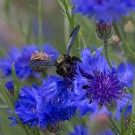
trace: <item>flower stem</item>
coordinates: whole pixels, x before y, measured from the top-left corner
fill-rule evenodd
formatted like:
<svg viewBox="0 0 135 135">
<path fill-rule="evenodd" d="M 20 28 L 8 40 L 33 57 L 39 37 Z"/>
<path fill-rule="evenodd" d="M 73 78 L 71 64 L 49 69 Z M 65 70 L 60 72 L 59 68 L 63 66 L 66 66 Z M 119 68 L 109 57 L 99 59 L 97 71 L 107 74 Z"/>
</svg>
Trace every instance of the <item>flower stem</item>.
<svg viewBox="0 0 135 135">
<path fill-rule="evenodd" d="M 103 42 L 104 40 L 104 46 L 105 56 L 108 64 L 111 69 L 112 67 L 112 65 L 109 58 L 108 51 L 108 40 L 104 39 Z"/>
<path fill-rule="evenodd" d="M 131 134 L 134 129 L 135 121 L 135 79 L 134 77 L 134 81 L 133 92 L 133 100 L 132 111 L 132 115 L 130 123 L 128 128 L 127 133 L 130 135 L 130 132 Z"/>
<path fill-rule="evenodd" d="M 5 99 L 7 104 L 11 110 L 12 112 L 19 124 L 25 131 L 27 135 L 31 135 L 29 133 L 28 127 L 27 129 L 27 125 L 26 127 L 20 120 L 18 116 L 15 112 L 14 110 L 14 106 L 12 102 L 11 102 L 9 98 L 11 97 L 7 95 L 8 90 L 6 89 L 4 84 L 1 82 L 0 83 L 0 91 L 1 93 Z M 9 93 L 8 92 L 8 94 L 9 94 Z"/>
<path fill-rule="evenodd" d="M 127 53 L 130 58 L 134 59 L 135 57 L 135 52 L 131 49 L 129 45 L 126 41 L 124 36 L 123 33 L 122 33 L 119 25 L 114 24 L 115 31 L 117 35 L 118 35 L 120 39 L 123 43 L 124 45 L 123 46 Z"/>
<path fill-rule="evenodd" d="M 39 35 L 38 42 L 40 46 L 42 43 L 42 0 L 38 0 L 38 20 L 39 26 L 38 37 Z"/>
</svg>

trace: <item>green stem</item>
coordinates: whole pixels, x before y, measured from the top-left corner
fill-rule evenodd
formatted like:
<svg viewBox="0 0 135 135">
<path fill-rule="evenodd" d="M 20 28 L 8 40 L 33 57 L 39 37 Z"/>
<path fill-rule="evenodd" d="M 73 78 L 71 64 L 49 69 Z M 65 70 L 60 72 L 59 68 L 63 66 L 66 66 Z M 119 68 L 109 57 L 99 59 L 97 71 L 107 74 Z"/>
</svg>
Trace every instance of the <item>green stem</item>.
<svg viewBox="0 0 135 135">
<path fill-rule="evenodd" d="M 104 40 L 104 50 L 106 59 L 108 64 L 111 69 L 112 67 L 112 65 L 109 58 L 108 51 L 108 40 Z"/>
<path fill-rule="evenodd" d="M 64 28 L 65 42 L 65 46 L 67 49 L 67 45 L 69 41 L 68 36 L 69 38 L 70 32 L 70 25 L 68 21 L 67 17 L 64 17 Z"/>
<path fill-rule="evenodd" d="M 131 123 L 134 118 L 135 120 L 135 79 L 134 77 L 134 81 L 133 92 L 133 100 L 134 100 L 132 108 L 132 116 Z"/>
<path fill-rule="evenodd" d="M 40 135 L 39 129 L 37 127 L 36 130 L 36 135 Z"/>
<path fill-rule="evenodd" d="M 124 35 L 123 37 L 123 33 L 122 33 L 120 28 L 119 25 L 114 24 L 114 27 L 117 35 L 118 35 L 122 42 L 123 42 L 124 46 L 123 46 L 127 53 L 128 52 L 129 52 L 128 55 L 129 53 L 131 58 L 135 57 L 135 53 L 134 52 L 130 47 L 128 43 L 126 41 Z"/>
<path fill-rule="evenodd" d="M 9 21 L 10 18 L 9 14 L 10 12 L 10 0 L 5 0 L 4 3 L 4 9 L 6 16 Z"/>
<path fill-rule="evenodd" d="M 64 0 L 63 2 L 64 8 L 65 13 L 68 20 L 70 24 L 72 29 L 74 29 L 75 25 L 75 15 L 74 14 L 70 14 L 69 9 L 70 1 L 69 0 L 67 1 Z M 75 49 L 76 51 L 77 49 L 76 54 L 78 57 L 80 55 L 80 51 L 79 38 L 79 33 L 78 36 L 76 39 L 76 44 Z M 71 10 L 71 9 L 70 8 L 70 10 Z"/>
<path fill-rule="evenodd" d="M 30 44 L 31 42 L 32 28 L 32 16 L 31 7 L 30 6 L 32 2 L 30 1 L 32 0 L 28 0 L 28 6 L 29 4 L 28 12 L 29 16 L 28 21 L 28 25 L 26 39 L 27 43 Z"/>
<path fill-rule="evenodd" d="M 127 129 L 127 133 L 133 132 L 131 131 L 133 130 L 135 123 L 135 79 L 134 77 L 134 81 L 133 92 L 133 100 L 132 111 L 132 115 L 131 119 L 128 130 Z"/>
<path fill-rule="evenodd" d="M 39 32 L 38 30 L 39 34 L 38 32 L 39 38 L 38 42 L 40 46 L 42 43 L 42 0 L 38 0 L 38 16 L 39 28 Z"/>
<path fill-rule="evenodd" d="M 120 130 L 118 126 L 116 124 L 114 120 L 110 117 L 109 119 L 110 121 L 110 126 L 112 130 L 115 134 L 116 135 L 122 135 Z"/>
<path fill-rule="evenodd" d="M 26 126 L 22 123 L 17 115 L 14 110 L 14 106 L 12 102 L 10 102 L 9 98 L 6 93 L 7 90 L 5 88 L 3 83 L 1 82 L 0 81 L 0 86 L 1 90 L 0 90 L 2 94 L 5 99 L 5 100 L 12 112 L 18 122 L 25 131 L 27 135 L 31 135 L 29 133 L 29 131 Z"/>
</svg>

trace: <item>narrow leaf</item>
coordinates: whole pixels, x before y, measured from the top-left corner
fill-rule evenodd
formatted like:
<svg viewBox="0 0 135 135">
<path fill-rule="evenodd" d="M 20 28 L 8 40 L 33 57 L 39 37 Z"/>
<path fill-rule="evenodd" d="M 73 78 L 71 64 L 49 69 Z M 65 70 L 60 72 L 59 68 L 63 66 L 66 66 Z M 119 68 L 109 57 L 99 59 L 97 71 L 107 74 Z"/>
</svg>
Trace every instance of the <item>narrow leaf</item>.
<svg viewBox="0 0 135 135">
<path fill-rule="evenodd" d="M 14 106 L 13 102 L 11 102 L 9 94 L 10 96 L 10 94 L 7 89 L 6 89 L 4 84 L 1 82 L 0 83 L 0 91 L 5 99 L 7 104 L 15 117 L 18 122 L 19 125 L 26 131 L 27 135 L 29 135 L 28 129 L 27 128 L 21 121 L 18 116 L 15 112 L 14 110 Z"/>
<path fill-rule="evenodd" d="M 18 100 L 19 92 L 19 84 L 18 80 L 14 66 L 14 62 L 12 65 L 12 73 L 14 85 L 14 101 L 17 101 Z"/>
</svg>

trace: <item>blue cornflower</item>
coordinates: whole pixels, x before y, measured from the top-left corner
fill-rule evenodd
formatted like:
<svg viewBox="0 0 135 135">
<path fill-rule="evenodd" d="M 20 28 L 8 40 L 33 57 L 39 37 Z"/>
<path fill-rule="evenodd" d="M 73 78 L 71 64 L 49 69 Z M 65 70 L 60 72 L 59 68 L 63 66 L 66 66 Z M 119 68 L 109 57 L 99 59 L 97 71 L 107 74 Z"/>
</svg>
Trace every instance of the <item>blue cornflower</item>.
<svg viewBox="0 0 135 135">
<path fill-rule="evenodd" d="M 72 101 L 65 98 L 62 99 L 64 100 L 59 100 L 59 98 L 54 100 L 48 99 L 48 101 L 45 95 L 44 94 L 44 90 L 49 91 L 54 82 L 47 81 L 46 84 L 48 85 L 47 87 L 41 86 L 34 86 L 31 88 L 30 88 L 26 86 L 23 88 L 22 88 L 19 96 L 19 100 L 15 103 L 15 112 L 16 112 L 23 123 L 28 125 L 32 127 L 38 126 L 43 129 L 44 128 L 49 125 L 53 127 L 54 125 L 58 123 L 66 120 L 70 120 L 75 113 L 76 109 L 77 108 L 69 104 Z M 58 84 L 58 86 L 55 86 L 53 87 L 57 89 L 56 91 L 60 91 L 58 90 L 61 89 Z M 13 124 L 15 121 L 13 117 L 11 117 L 9 118 L 13 120 Z M 55 92 L 54 96 L 55 95 L 59 95 Z M 57 83 L 55 84 L 57 85 Z"/>
<path fill-rule="evenodd" d="M 28 125 L 32 127 L 40 125 L 39 124 L 39 119 L 38 112 L 37 108 L 38 108 L 41 102 L 39 102 L 43 99 L 40 98 L 40 94 L 39 93 L 40 87 L 36 86 L 34 86 L 31 88 L 30 88 L 26 86 L 24 86 L 21 90 L 19 95 L 19 99 L 15 104 L 15 111 L 18 116 L 23 123 Z M 12 116 L 8 118 L 12 120 L 12 124 L 11 124 L 12 126 L 18 123 L 14 116 Z"/>
<path fill-rule="evenodd" d="M 71 133 L 70 131 L 69 135 L 92 135 L 91 131 L 89 130 L 91 129 L 88 129 L 85 127 L 81 125 L 77 125 L 79 126 L 74 127 L 74 132 Z M 97 135 L 114 135 L 114 134 L 109 128 L 108 130 L 98 133 L 94 134 Z"/>
<path fill-rule="evenodd" d="M 11 75 L 12 71 L 12 65 L 14 62 L 14 66 L 16 71 L 17 76 L 21 79 L 24 79 L 30 76 L 30 75 L 34 75 L 35 77 L 39 77 L 39 75 L 31 70 L 29 66 L 27 66 L 27 64 L 30 60 L 32 54 L 39 50 L 39 49 L 36 45 L 33 45 L 29 46 L 24 46 L 21 51 L 16 47 L 15 46 L 11 46 L 11 50 L 8 54 L 7 52 L 7 58 L 0 58 L 0 69 L 2 72 L 4 77 L 6 77 L 10 75 Z M 52 45 L 48 44 L 49 43 L 43 45 L 43 52 L 44 50 L 47 54 L 51 55 L 52 60 L 56 59 L 58 55 L 58 51 L 51 46 Z"/>
<path fill-rule="evenodd" d="M 94 54 L 90 54 L 90 50 L 91 49 L 87 48 L 81 52 L 82 58 L 82 63 L 78 63 L 79 68 L 77 70 L 77 75 L 75 75 L 74 79 L 74 99 L 77 103 L 76 104 L 82 115 L 86 114 L 88 112 L 94 113 L 101 109 L 109 113 L 109 112 L 108 108 L 112 106 L 116 106 L 116 118 L 120 120 L 121 113 L 124 107 L 125 107 L 130 99 L 129 106 L 133 105 L 132 104 L 132 94 L 128 93 L 126 93 L 125 88 L 131 87 L 132 85 L 132 81 L 134 77 L 134 70 L 131 64 L 127 63 L 126 67 L 122 62 L 117 68 L 114 63 L 113 65 L 113 69 L 110 69 L 107 62 L 106 61 L 105 57 L 101 55 L 102 50 L 95 50 L 95 56 Z M 127 107 L 130 109 L 133 107 Z"/>
<path fill-rule="evenodd" d="M 65 100 L 69 98 L 70 98 L 70 90 L 67 88 L 68 86 L 67 82 L 62 78 L 57 76 L 50 76 L 46 79 L 48 80 L 43 80 L 42 86 L 42 90 L 43 90 L 42 94 L 45 96 L 46 100 L 51 101 L 49 100 L 53 101 L 57 100 L 62 101 L 63 99 Z"/>
<path fill-rule="evenodd" d="M 74 13 L 80 13 L 82 15 L 86 15 L 91 18 L 92 17 L 94 17 L 94 20 L 97 21 L 111 22 L 111 23 L 115 21 L 120 22 L 121 19 L 119 18 L 122 16 L 127 16 L 131 15 L 128 13 L 131 11 L 135 11 L 135 1 L 133 0 L 128 0 L 130 1 L 124 0 L 71 0 L 71 1 L 74 6 L 73 14 Z"/>
<path fill-rule="evenodd" d="M 69 120 L 75 115 L 76 109 L 75 105 L 72 103 L 72 99 L 70 93 L 70 92 L 67 87 L 67 84 L 63 78 L 55 76 L 50 76 L 45 80 L 43 80 L 42 89 L 41 91 L 43 98 L 44 96 L 43 100 L 46 101 L 46 104 L 42 104 L 40 107 L 41 111 L 40 112 L 42 127 L 46 126 L 48 124 L 46 119 L 52 119 L 49 124 L 53 125 L 56 121 L 60 121 Z M 49 108 L 47 109 L 42 109 L 44 108 Z"/>
</svg>

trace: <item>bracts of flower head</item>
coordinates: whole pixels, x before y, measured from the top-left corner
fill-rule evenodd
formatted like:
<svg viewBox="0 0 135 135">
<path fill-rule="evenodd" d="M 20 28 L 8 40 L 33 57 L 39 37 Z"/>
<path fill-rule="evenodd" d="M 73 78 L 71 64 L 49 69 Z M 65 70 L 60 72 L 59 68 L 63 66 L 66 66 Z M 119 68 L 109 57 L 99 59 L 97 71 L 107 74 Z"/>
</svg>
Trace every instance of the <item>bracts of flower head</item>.
<svg viewBox="0 0 135 135">
<path fill-rule="evenodd" d="M 43 81 L 43 85 L 41 86 L 34 86 L 30 88 L 31 87 L 24 86 L 20 91 L 19 99 L 15 104 L 15 111 L 18 116 L 23 123 L 28 125 L 31 127 L 38 127 L 42 130 L 48 130 L 49 132 L 56 133 L 58 132 L 62 125 L 62 122 L 66 120 L 70 120 L 75 114 L 76 110 L 76 108 L 73 104 L 72 106 L 72 101 L 69 97 L 66 86 L 65 87 L 64 81 L 63 79 L 55 76 L 51 76 L 53 77 L 49 77 L 46 81 Z M 11 124 L 17 124 L 17 122 L 14 117 L 15 116 L 11 116 L 10 119 L 12 119 L 13 123 Z M 61 94 L 63 90 L 64 93 L 66 93 L 67 97 L 65 98 L 64 94 Z"/>
<path fill-rule="evenodd" d="M 127 104 L 128 102 L 127 112 L 131 112 L 133 98 L 131 93 L 127 93 L 125 89 L 125 88 L 129 88 L 132 87 L 132 83 L 134 76 L 134 71 L 133 66 L 129 63 L 128 63 L 124 66 L 123 62 L 117 67 L 115 63 L 112 63 L 113 67 L 111 69 L 109 66 L 104 56 L 101 55 L 102 49 L 99 49 L 99 50 L 95 48 L 95 54 L 91 54 L 90 50 L 89 48 L 85 48 L 81 53 L 81 57 L 82 63 L 78 62 L 77 75 L 75 75 L 74 82 L 74 92 L 73 94 L 76 105 L 80 112 L 81 116 L 87 113 L 87 112 L 91 112 L 91 113 L 90 117 L 92 118 L 96 112 L 100 110 L 104 111 L 108 114 L 110 114 L 119 120 L 120 120 L 121 114 L 123 109 Z M 116 111 L 114 115 L 112 113 L 108 108 L 115 107 Z"/>
</svg>

